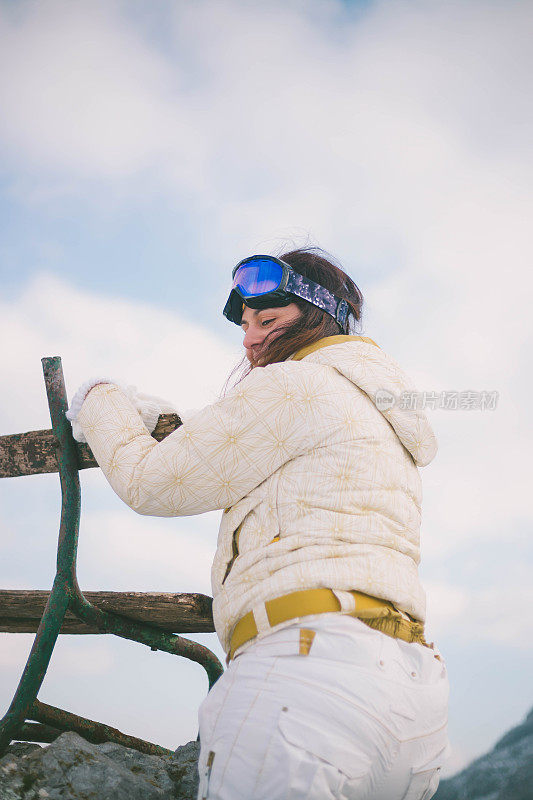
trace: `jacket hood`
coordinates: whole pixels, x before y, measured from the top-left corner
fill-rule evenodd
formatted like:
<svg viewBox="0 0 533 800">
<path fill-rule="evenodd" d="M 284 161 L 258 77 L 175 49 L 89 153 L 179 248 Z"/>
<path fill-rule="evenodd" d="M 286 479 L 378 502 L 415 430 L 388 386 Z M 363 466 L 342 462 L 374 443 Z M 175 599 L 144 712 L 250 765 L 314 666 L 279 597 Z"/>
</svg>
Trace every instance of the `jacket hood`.
<svg viewBox="0 0 533 800">
<path fill-rule="evenodd" d="M 402 443 L 412 456 L 416 465 L 420 467 L 428 465 L 435 457 L 438 447 L 436 437 L 424 411 L 420 409 L 409 407 L 410 402 L 402 402 L 402 392 L 417 392 L 412 382 L 396 361 L 389 356 L 370 337 L 338 335 L 324 338 L 304 348 L 293 355 L 291 360 L 307 360 L 331 366 L 367 394 L 380 412 L 391 425 Z M 417 405 L 415 397 L 413 405 Z"/>
</svg>

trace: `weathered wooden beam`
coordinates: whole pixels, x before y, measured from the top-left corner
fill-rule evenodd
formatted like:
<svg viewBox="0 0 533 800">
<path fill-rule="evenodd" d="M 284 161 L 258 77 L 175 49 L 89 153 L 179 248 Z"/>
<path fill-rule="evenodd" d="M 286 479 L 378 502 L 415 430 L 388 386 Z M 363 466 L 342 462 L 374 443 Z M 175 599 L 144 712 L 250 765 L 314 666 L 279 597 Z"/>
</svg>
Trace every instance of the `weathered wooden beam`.
<svg viewBox="0 0 533 800">
<path fill-rule="evenodd" d="M 46 473 L 58 472 L 57 449 L 57 442 L 51 430 L 45 430 L 31 431 L 24 433 L 0 436 L 0 478 Z M 159 441 L 165 438 L 183 423 L 177 414 L 166 414 L 160 416 L 152 437 Z M 78 459 L 78 466 L 80 470 L 99 466 L 96 461 L 88 445 L 84 443 L 77 443 Z"/>
<path fill-rule="evenodd" d="M 198 593 L 186 593 L 102 592 L 87 591 L 83 594 L 92 604 L 105 611 L 113 612 L 137 621 L 151 624 L 171 633 L 202 632 L 214 632 L 212 612 L 212 598 Z M 21 633 L 36 633 L 49 595 L 49 591 L 19 590 L 0 590 L 0 632 Z M 60 633 L 79 634 L 99 633 L 98 629 L 90 627 L 75 617 L 71 612 L 67 613 Z"/>
</svg>

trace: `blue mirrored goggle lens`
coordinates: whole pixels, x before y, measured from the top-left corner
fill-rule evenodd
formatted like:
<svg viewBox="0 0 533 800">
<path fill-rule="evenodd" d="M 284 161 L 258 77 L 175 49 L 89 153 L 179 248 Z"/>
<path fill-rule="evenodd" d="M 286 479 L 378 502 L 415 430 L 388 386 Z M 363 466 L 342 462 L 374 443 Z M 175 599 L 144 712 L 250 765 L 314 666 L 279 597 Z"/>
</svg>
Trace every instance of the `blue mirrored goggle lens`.
<svg viewBox="0 0 533 800">
<path fill-rule="evenodd" d="M 233 288 L 238 288 L 244 297 L 266 294 L 275 290 L 279 287 L 283 274 L 283 267 L 275 262 L 269 260 L 257 259 L 240 266 L 236 272 L 233 281 Z"/>
</svg>

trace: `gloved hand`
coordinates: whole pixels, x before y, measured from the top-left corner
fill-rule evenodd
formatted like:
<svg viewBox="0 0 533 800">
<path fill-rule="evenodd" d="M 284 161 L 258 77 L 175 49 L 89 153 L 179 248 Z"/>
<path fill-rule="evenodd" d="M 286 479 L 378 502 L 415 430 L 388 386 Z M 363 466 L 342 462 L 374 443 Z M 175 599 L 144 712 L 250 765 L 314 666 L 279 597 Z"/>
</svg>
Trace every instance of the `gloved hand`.
<svg viewBox="0 0 533 800">
<path fill-rule="evenodd" d="M 139 392 L 135 386 L 131 385 L 126 386 L 116 381 L 105 378 L 94 378 L 81 385 L 74 396 L 66 415 L 67 419 L 71 422 L 73 435 L 76 440 L 80 442 L 86 441 L 81 425 L 77 421 L 77 417 L 87 394 L 96 385 L 104 383 L 111 383 L 119 388 L 128 398 L 140 415 L 149 433 L 155 429 L 159 416 L 164 413 L 178 413 L 173 405 L 158 397 Z"/>
</svg>

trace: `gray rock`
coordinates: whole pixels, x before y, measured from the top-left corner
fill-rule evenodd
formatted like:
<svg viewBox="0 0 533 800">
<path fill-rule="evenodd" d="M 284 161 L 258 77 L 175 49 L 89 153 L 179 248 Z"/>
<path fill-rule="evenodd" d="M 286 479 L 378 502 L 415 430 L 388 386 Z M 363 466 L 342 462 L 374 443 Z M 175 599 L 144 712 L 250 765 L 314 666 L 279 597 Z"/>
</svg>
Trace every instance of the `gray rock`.
<svg viewBox="0 0 533 800">
<path fill-rule="evenodd" d="M 42 749 L 41 745 L 35 743 L 25 742 L 13 742 L 9 748 L 9 752 L 17 756 L 28 755 L 34 751 Z"/>
<path fill-rule="evenodd" d="M 198 771 L 198 762 L 200 751 L 200 745 L 199 741 L 192 741 L 182 746 L 177 748 L 173 757 L 169 759 L 167 768 L 170 776 L 181 793 L 175 797 L 177 798 L 196 800 L 198 791 L 199 778 Z"/>
<path fill-rule="evenodd" d="M 181 747 L 173 754 L 161 757 L 143 754 L 135 750 L 111 743 L 92 745 L 74 732 L 61 734 L 52 744 L 45 747 L 20 743 L 11 745 L 10 750 L 0 761 L 0 800 L 195 800 L 198 786 L 197 764 L 199 752 L 199 742 L 191 742 Z"/>
</svg>

